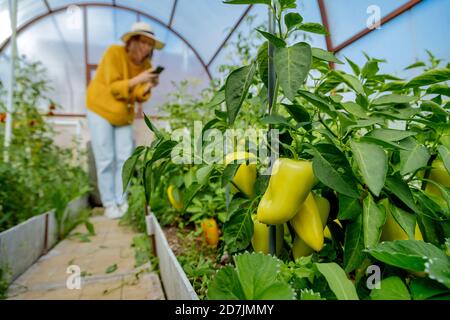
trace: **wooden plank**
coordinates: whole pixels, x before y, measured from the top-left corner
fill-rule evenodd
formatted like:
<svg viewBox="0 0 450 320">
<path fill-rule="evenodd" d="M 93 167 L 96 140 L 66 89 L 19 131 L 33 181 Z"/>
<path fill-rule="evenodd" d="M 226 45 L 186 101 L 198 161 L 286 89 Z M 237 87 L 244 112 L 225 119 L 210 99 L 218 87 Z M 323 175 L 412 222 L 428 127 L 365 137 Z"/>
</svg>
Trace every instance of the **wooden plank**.
<svg viewBox="0 0 450 320">
<path fill-rule="evenodd" d="M 158 221 L 154 215 L 152 214 L 146 217 L 149 235 L 154 235 L 157 251 L 157 255 L 159 259 L 159 266 L 161 279 L 167 300 L 198 300 L 198 297 L 176 257 L 170 247 L 163 231 Z"/>
</svg>

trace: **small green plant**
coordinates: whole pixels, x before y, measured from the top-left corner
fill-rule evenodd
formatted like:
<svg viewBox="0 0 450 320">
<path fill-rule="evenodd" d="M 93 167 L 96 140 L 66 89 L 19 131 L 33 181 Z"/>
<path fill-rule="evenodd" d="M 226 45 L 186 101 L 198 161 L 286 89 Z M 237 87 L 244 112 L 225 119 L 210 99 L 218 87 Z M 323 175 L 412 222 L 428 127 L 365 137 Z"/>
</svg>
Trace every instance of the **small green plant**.
<svg viewBox="0 0 450 320">
<path fill-rule="evenodd" d="M 116 271 L 118 268 L 117 264 L 113 264 L 113 265 L 108 266 L 105 271 L 106 274 L 112 273 Z"/>
<path fill-rule="evenodd" d="M 0 268 L 0 300 L 3 300 L 7 298 L 7 292 L 9 285 L 8 281 L 6 280 L 7 274 L 6 276 L 6 271 L 2 268 Z"/>
<path fill-rule="evenodd" d="M 145 209 L 145 195 L 143 186 L 136 184 L 132 184 L 129 189 L 129 195 L 128 202 L 129 206 L 127 211 L 121 219 L 119 224 L 132 226 L 136 231 L 141 232 L 146 232 Z"/>
<path fill-rule="evenodd" d="M 132 247 L 134 248 L 135 254 L 135 267 L 139 267 L 149 262 L 153 265 L 154 257 L 153 253 L 152 252 L 151 243 L 149 237 L 145 234 L 139 234 L 141 235 L 136 235 L 133 239 Z"/>
</svg>

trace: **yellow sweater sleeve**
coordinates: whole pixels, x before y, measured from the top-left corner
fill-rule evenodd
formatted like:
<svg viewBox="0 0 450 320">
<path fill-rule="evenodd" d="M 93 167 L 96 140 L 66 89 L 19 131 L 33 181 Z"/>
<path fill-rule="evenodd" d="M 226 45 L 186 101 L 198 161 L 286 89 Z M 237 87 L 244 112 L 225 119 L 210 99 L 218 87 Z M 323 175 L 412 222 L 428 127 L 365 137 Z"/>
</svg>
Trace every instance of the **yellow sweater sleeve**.
<svg viewBox="0 0 450 320">
<path fill-rule="evenodd" d="M 140 84 L 135 87 L 133 91 L 133 95 L 136 101 L 141 103 L 144 102 L 148 101 L 151 95 L 151 91 L 144 92 L 144 84 Z"/>
<path fill-rule="evenodd" d="M 123 63 L 118 55 L 115 50 L 109 49 L 106 54 L 104 58 L 105 70 L 105 81 L 111 93 L 115 99 L 122 100 L 127 100 L 130 98 L 129 81 L 122 73 L 123 72 L 121 66 Z"/>
</svg>

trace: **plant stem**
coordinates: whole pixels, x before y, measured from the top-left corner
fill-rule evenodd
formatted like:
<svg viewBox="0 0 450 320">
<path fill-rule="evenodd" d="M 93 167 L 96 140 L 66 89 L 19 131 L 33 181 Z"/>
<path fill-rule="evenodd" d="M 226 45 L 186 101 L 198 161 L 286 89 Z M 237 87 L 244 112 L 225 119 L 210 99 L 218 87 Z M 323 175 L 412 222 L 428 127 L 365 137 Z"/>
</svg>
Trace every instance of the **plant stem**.
<svg viewBox="0 0 450 320">
<path fill-rule="evenodd" d="M 326 124 L 323 120 L 320 114 L 320 113 L 319 111 L 318 116 L 320 122 L 327 130 L 328 131 L 337 139 L 339 138 Z"/>
</svg>

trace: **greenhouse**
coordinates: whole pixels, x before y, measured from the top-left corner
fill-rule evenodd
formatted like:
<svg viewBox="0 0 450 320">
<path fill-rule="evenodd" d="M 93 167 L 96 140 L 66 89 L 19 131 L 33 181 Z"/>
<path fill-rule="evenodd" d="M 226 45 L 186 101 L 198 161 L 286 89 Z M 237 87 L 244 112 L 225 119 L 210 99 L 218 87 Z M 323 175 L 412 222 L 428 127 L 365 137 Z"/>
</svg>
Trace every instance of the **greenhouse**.
<svg viewBox="0 0 450 320">
<path fill-rule="evenodd" d="M 450 1 L 431 0 L 0 0 L 0 300 L 269 300 L 293 300 L 301 306 L 303 300 L 450 300 L 450 67 Z M 235 316 L 272 312 L 265 308 L 233 309 Z M 189 303 L 172 313 L 190 315 Z"/>
</svg>

